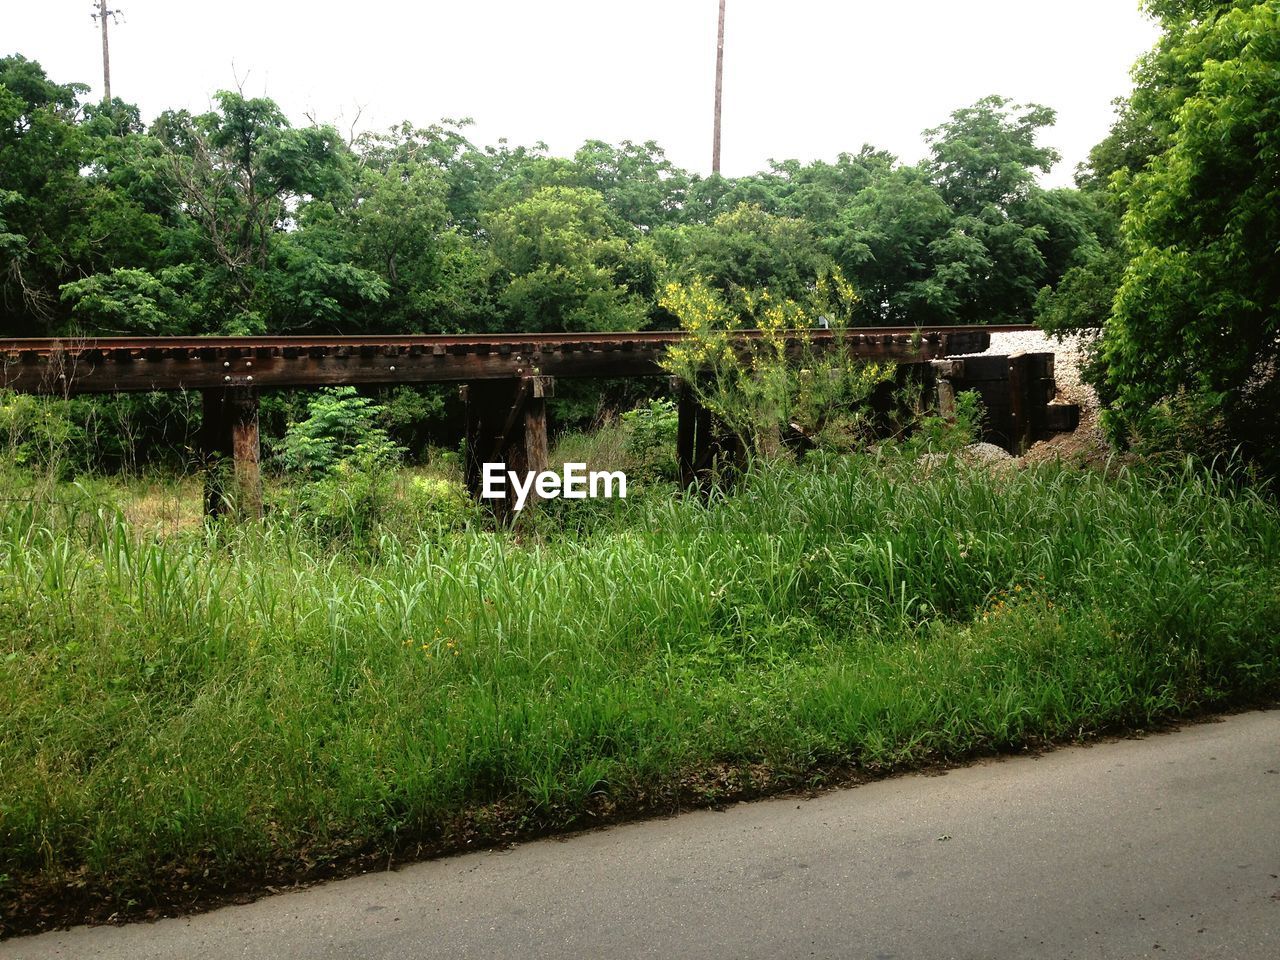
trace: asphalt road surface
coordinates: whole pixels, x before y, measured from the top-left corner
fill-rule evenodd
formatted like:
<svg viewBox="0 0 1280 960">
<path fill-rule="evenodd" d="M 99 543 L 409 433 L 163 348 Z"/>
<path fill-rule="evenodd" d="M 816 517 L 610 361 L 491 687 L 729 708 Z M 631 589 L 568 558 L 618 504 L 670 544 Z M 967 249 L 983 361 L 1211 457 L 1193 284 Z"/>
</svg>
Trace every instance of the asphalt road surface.
<svg viewBox="0 0 1280 960">
<path fill-rule="evenodd" d="M 940 776 L 910 776 L 826 794 L 812 800 L 782 799 L 737 806 L 723 813 L 700 812 L 496 852 L 472 854 L 332 883 L 190 918 L 121 927 L 82 928 L 0 943 L 3 958 L 380 958 L 937 958 L 1280 958 L 1280 711 L 1244 714 L 1166 734 L 977 765 Z"/>
</svg>

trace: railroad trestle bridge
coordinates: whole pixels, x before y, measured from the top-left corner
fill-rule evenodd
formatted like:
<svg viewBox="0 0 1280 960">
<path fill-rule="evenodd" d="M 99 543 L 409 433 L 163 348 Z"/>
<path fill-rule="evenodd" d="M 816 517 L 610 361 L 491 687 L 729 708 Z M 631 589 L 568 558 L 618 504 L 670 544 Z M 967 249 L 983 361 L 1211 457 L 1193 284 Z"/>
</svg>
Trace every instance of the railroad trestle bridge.
<svg viewBox="0 0 1280 960">
<path fill-rule="evenodd" d="M 473 492 L 478 492 L 483 462 L 502 462 L 515 471 L 546 469 L 548 454 L 546 403 L 558 378 L 666 377 L 660 362 L 667 348 L 685 335 L 678 331 L 637 332 L 395 336 L 105 337 L 0 340 L 0 387 L 27 393 L 65 397 L 77 394 L 200 390 L 202 397 L 201 447 L 208 465 L 231 460 L 237 509 L 256 515 L 262 511 L 257 397 L 262 390 L 374 385 L 459 384 L 466 411 L 466 479 Z M 1016 453 L 1037 438 L 1076 427 L 1077 408 L 1050 404 L 1055 394 L 1052 353 L 972 357 L 989 349 L 991 333 L 1035 330 L 1020 326 L 880 327 L 798 332 L 788 340 L 792 347 L 839 348 L 869 360 L 890 360 L 937 391 L 943 411 L 958 390 L 977 389 L 987 408 L 986 438 Z M 716 443 L 714 423 L 686 385 L 672 382 L 678 398 L 677 452 L 683 484 L 693 483 L 709 469 Z M 225 503 L 221 495 L 206 497 L 207 510 L 217 513 Z M 745 350 L 758 330 L 738 333 Z"/>
</svg>

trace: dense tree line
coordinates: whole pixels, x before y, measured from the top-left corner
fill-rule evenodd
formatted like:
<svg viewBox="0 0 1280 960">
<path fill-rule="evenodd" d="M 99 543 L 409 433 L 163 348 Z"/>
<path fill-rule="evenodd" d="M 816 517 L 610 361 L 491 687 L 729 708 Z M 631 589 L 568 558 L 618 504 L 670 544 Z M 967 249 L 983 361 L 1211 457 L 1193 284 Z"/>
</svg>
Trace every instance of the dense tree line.
<svg viewBox="0 0 1280 960">
<path fill-rule="evenodd" d="M 1143 430 L 1148 411 L 1173 401 L 1227 427 L 1224 435 L 1277 446 L 1261 424 L 1275 408 L 1280 231 L 1277 140 L 1280 123 L 1280 0 L 1148 0 L 1148 11 L 1165 26 L 1161 41 L 1135 68 L 1136 89 L 1070 189 L 1044 189 L 1037 181 L 1059 158 L 1040 142 L 1054 111 L 992 96 L 959 110 L 926 134 L 930 154 L 914 165 L 869 145 L 829 162 L 779 161 L 751 177 L 702 177 L 674 166 L 657 144 L 587 142 L 570 158 L 550 156 L 544 146 L 476 146 L 463 122 L 400 126 L 346 141 L 331 126 L 293 126 L 275 102 L 223 91 L 209 112 L 166 111 L 148 125 L 129 103 L 87 103 L 84 85 L 58 82 L 20 54 L 0 59 L 0 334 L 326 333 L 624 329 L 671 326 L 675 321 L 660 305 L 665 284 L 701 278 L 725 292 L 762 287 L 800 299 L 830 267 L 838 267 L 862 295 L 853 322 L 940 324 L 1039 320 L 1052 331 L 1106 326 L 1093 371 L 1118 436 Z M 441 400 L 429 392 L 400 393 L 403 425 L 439 415 Z"/>
<path fill-rule="evenodd" d="M 1164 27 L 1160 41 L 1136 64 L 1134 94 L 1119 103 L 1119 117 L 1109 137 L 1094 149 L 1080 179 L 1081 192 L 1109 210 L 1116 230 L 1102 238 L 1102 250 L 1068 269 L 1057 288 L 1041 295 L 1039 317 L 1047 329 L 1101 329 L 1092 377 L 1100 390 L 1113 436 L 1151 439 L 1193 453 L 1230 454 L 1239 449 L 1269 476 L 1280 476 L 1280 139 L 1280 0 L 1147 0 L 1147 9 Z"/>
<path fill-rule="evenodd" d="M 1035 141 L 1054 113 L 992 97 L 960 111 L 928 135 L 932 155 L 916 166 L 869 147 L 830 162 L 779 162 L 753 177 L 704 179 L 673 166 L 656 144 L 586 142 L 571 158 L 550 157 L 542 147 L 478 147 L 467 139 L 465 123 L 399 127 L 346 142 L 330 126 L 293 127 L 275 102 L 223 91 L 208 114 L 167 111 L 145 126 L 131 105 L 86 103 L 84 86 L 54 82 L 36 63 L 12 55 L 0 61 L 0 167 L 5 335 L 211 333 L 630 329 L 671 323 L 656 304 L 662 281 L 701 276 L 724 288 L 768 286 L 788 296 L 803 293 L 828 263 L 838 265 L 863 293 L 862 322 L 966 323 L 1028 318 L 1038 291 L 1092 254 L 1106 215 L 1076 190 L 1043 190 L 1035 181 L 1058 157 Z"/>
</svg>

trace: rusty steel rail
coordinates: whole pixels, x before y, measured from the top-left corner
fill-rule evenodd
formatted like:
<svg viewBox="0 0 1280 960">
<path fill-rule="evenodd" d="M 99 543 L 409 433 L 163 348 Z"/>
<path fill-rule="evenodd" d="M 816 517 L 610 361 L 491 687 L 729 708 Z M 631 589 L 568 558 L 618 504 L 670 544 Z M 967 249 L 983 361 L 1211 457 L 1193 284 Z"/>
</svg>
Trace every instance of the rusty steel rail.
<svg viewBox="0 0 1280 960">
<path fill-rule="evenodd" d="M 268 388 L 341 385 L 467 382 L 537 375 L 567 377 L 657 376 L 664 373 L 659 362 L 665 349 L 685 337 L 680 331 L 529 333 L 395 336 L 103 337 L 0 340 L 0 387 L 31 393 L 64 394 L 241 387 Z M 818 346 L 842 345 L 857 356 L 917 363 L 987 349 L 991 333 L 1036 330 L 1023 324 L 998 326 L 882 327 L 797 331 L 789 340 L 797 349 L 804 339 Z M 736 336 L 747 341 L 761 337 L 761 331 L 742 331 Z"/>
</svg>

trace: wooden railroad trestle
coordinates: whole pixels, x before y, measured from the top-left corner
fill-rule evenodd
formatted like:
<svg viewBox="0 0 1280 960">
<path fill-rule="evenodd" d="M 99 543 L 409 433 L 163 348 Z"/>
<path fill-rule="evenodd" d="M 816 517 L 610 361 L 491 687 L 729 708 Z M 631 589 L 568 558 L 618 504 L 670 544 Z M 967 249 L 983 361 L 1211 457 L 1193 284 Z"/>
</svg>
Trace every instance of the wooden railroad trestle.
<svg viewBox="0 0 1280 960">
<path fill-rule="evenodd" d="M 230 482 L 207 484 L 206 509 L 213 514 L 228 508 L 256 517 L 262 510 L 258 405 L 259 390 L 344 385 L 459 383 L 466 411 L 466 479 L 471 491 L 478 493 L 483 462 L 504 462 L 508 469 L 539 471 L 548 467 L 546 403 L 558 378 L 647 377 L 666 375 L 660 363 L 665 349 L 684 335 L 675 331 L 611 333 L 357 337 L 187 337 L 0 340 L 0 388 L 47 395 L 163 390 L 201 390 L 202 398 L 201 446 L 210 477 L 230 471 Z M 947 359 L 988 349 L 991 332 L 1032 330 L 1026 326 L 971 327 L 920 329 L 904 327 L 806 331 L 793 345 L 840 346 L 858 356 L 910 365 L 938 383 L 941 402 L 963 389 L 979 389 L 988 409 L 987 438 L 1015 452 L 1047 432 L 1074 428 L 1075 408 L 1049 408 L 1053 393 L 1053 354 Z M 686 386 L 675 383 L 679 415 L 677 449 L 682 483 L 688 485 L 706 474 L 723 446 L 709 415 Z M 745 330 L 744 343 L 759 334 Z"/>
</svg>

